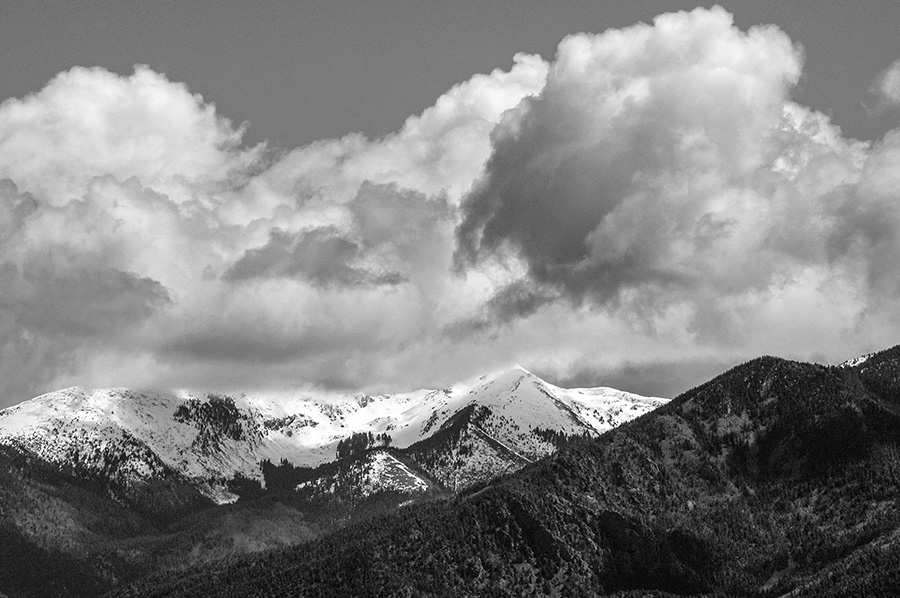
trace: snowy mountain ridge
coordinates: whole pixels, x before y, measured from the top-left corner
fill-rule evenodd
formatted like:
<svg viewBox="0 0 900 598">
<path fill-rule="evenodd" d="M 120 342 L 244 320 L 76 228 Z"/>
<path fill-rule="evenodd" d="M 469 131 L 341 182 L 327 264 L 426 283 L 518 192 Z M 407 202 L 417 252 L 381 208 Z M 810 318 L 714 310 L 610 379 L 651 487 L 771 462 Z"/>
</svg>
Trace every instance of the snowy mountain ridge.
<svg viewBox="0 0 900 598">
<path fill-rule="evenodd" d="M 566 389 L 547 383 L 519 366 L 496 374 L 446 389 L 373 396 L 302 395 L 290 398 L 261 395 L 233 397 L 182 391 L 171 393 L 138 392 L 125 389 L 86 389 L 75 387 L 52 392 L 0 411 L 0 444 L 15 446 L 57 465 L 75 465 L 82 471 L 98 473 L 126 487 L 169 475 L 184 479 L 219 504 L 236 499 L 227 489 L 227 482 L 237 476 L 262 481 L 261 461 L 313 467 L 333 461 L 340 442 L 362 434 L 394 449 L 408 449 L 431 465 L 423 468 L 447 485 L 458 486 L 461 473 L 466 483 L 503 472 L 554 452 L 554 439 L 573 436 L 597 435 L 666 403 L 665 399 L 644 397 L 608 388 Z M 382 471 L 403 471 L 407 467 L 388 454 L 374 455 L 364 475 L 368 491 L 378 490 Z M 456 425 L 456 435 L 441 444 L 425 442 Z M 415 480 L 405 482 L 405 487 L 428 486 Z"/>
</svg>

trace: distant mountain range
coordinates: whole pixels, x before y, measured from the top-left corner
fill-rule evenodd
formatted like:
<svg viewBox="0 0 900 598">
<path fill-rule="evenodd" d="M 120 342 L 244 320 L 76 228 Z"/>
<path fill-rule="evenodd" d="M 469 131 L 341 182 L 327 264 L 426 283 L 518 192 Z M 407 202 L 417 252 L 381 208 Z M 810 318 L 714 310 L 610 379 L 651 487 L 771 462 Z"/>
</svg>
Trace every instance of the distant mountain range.
<svg viewBox="0 0 900 598">
<path fill-rule="evenodd" d="M 63 596 L 92 595 L 135 577 L 179 565 L 216 562 L 223 557 L 302 542 L 351 522 L 413 502 L 445 497 L 519 469 L 580 438 L 592 438 L 666 403 L 665 399 L 643 397 L 609 388 L 562 389 L 518 367 L 446 389 L 376 396 L 228 396 L 213 394 L 139 392 L 125 389 L 94 390 L 71 388 L 43 395 L 0 412 L 0 536 L 8 541 L 0 546 L 0 591 L 13 596 L 48 595 Z M 30 579 L 36 562 L 42 574 Z"/>
<path fill-rule="evenodd" d="M 416 503 L 377 518 L 364 519 L 305 544 L 184 571 L 177 576 L 154 576 L 115 593 L 119 598 L 300 596 L 618 596 L 746 596 L 795 598 L 897 596 L 900 577 L 900 346 L 835 367 L 763 357 L 738 366 L 651 412 L 594 439 L 576 441 L 513 474 L 447 498 Z"/>
</svg>

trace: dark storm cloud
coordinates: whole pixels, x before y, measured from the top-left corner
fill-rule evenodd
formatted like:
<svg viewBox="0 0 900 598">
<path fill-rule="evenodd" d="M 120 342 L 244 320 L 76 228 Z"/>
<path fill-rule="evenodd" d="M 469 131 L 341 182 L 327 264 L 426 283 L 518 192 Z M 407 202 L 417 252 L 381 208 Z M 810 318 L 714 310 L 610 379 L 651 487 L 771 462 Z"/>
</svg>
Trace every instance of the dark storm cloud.
<svg viewBox="0 0 900 598">
<path fill-rule="evenodd" d="M 341 285 L 350 286 L 397 284 L 403 282 L 402 276 L 395 272 L 377 273 L 355 265 L 363 255 L 362 246 L 348 239 L 335 227 L 325 227 L 293 234 L 277 229 L 270 231 L 269 239 L 265 246 L 247 250 L 241 258 L 224 273 L 223 278 L 228 281 L 240 281 L 271 278 L 299 278 L 319 286 Z"/>
<path fill-rule="evenodd" d="M 457 230 L 457 267 L 465 268 L 510 248 L 521 257 L 535 282 L 554 286 L 577 303 L 587 298 L 599 304 L 615 304 L 628 291 L 668 292 L 679 296 L 684 290 L 710 285 L 722 288 L 754 284 L 701 266 L 715 252 L 716 238 L 735 236 L 733 214 L 710 205 L 727 200 L 727 194 L 752 185 L 766 147 L 766 129 L 779 120 L 786 90 L 799 77 L 799 53 L 784 34 L 775 29 L 757 29 L 745 34 L 733 27 L 727 12 L 716 10 L 660 16 L 654 23 L 596 36 L 577 35 L 563 41 L 542 95 L 525 100 L 500 123 L 493 136 L 494 151 L 482 181 L 463 203 L 463 219 Z"/>
<path fill-rule="evenodd" d="M 449 325 L 445 331 L 450 337 L 459 340 L 465 339 L 469 334 L 485 331 L 492 331 L 501 325 L 510 323 L 521 318 L 527 318 L 536 312 L 543 306 L 551 303 L 558 298 L 557 294 L 536 288 L 534 284 L 526 280 L 518 280 L 501 288 L 480 306 L 479 314 L 474 317 L 458 321 Z"/>
<path fill-rule="evenodd" d="M 526 317 L 534 313 L 542 306 L 553 300 L 553 296 L 536 289 L 526 281 L 517 281 L 502 288 L 492 297 L 485 304 L 489 314 L 501 322 L 507 322 L 520 317 Z"/>
<path fill-rule="evenodd" d="M 653 231 L 659 230 L 661 214 L 647 211 L 638 222 L 627 222 L 642 229 L 624 249 L 609 256 L 591 259 L 590 235 L 627 199 L 633 176 L 653 158 L 640 143 L 651 138 L 646 128 L 636 131 L 631 139 L 623 139 L 617 134 L 608 139 L 595 142 L 582 138 L 590 129 L 584 121 L 590 116 L 564 105 L 549 105 L 553 100 L 546 89 L 542 98 L 525 100 L 514 115 L 494 133 L 494 151 L 484 180 L 463 204 L 464 217 L 457 230 L 459 242 L 458 264 L 475 261 L 508 245 L 521 253 L 535 281 L 558 285 L 577 299 L 588 293 L 604 302 L 616 296 L 621 287 L 637 285 L 644 281 L 677 282 L 679 276 L 672 272 L 666 273 L 652 267 L 661 244 Z"/>
</svg>

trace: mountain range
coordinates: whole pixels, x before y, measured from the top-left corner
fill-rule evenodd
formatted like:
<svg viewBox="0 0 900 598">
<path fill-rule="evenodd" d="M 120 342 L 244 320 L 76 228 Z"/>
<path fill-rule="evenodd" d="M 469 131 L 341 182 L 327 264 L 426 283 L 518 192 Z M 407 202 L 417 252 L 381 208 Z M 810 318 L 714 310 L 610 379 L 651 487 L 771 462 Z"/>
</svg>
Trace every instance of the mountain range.
<svg viewBox="0 0 900 598">
<path fill-rule="evenodd" d="M 377 517 L 362 520 L 301 545 L 184 570 L 177 576 L 155 576 L 113 593 L 118 597 L 227 596 L 746 596 L 808 598 L 848 596 L 896 596 L 900 579 L 900 346 L 833 367 L 764 356 L 736 367 L 647 414 L 598 437 L 575 441 L 514 473 L 443 498 L 412 504 Z"/>
<path fill-rule="evenodd" d="M 216 563 L 227 557 L 298 544 L 347 525 L 418 503 L 442 500 L 522 468 L 579 439 L 595 437 L 666 403 L 665 399 L 643 397 L 609 388 L 565 389 L 546 382 L 519 366 L 449 388 L 379 396 L 340 396 L 306 393 L 234 397 L 220 394 L 72 388 L 49 393 L 0 411 L 0 552 L 0 592 L 11 596 L 93 596 L 137 577 L 182 566 Z"/>
</svg>

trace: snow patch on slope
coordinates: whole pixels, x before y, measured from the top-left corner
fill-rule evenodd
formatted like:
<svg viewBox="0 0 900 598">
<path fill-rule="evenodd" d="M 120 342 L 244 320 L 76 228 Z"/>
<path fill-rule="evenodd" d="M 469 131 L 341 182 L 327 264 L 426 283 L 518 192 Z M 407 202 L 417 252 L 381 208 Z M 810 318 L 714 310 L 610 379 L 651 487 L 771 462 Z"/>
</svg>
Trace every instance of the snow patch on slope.
<svg viewBox="0 0 900 598">
<path fill-rule="evenodd" d="M 297 485 L 297 491 L 308 491 L 314 495 L 333 494 L 356 499 L 368 497 L 379 492 L 390 491 L 409 494 L 423 492 L 429 489 L 429 483 L 421 477 L 387 450 L 376 450 L 357 459 L 343 462 L 343 467 L 331 475 L 320 477 Z"/>
<path fill-rule="evenodd" d="M 840 364 L 838 367 L 854 367 L 862 364 L 875 355 L 874 351 L 873 353 L 866 354 L 855 358 L 850 359 Z"/>
</svg>

